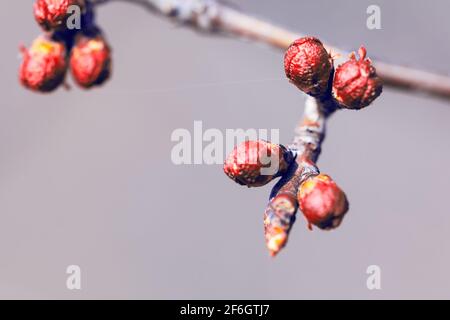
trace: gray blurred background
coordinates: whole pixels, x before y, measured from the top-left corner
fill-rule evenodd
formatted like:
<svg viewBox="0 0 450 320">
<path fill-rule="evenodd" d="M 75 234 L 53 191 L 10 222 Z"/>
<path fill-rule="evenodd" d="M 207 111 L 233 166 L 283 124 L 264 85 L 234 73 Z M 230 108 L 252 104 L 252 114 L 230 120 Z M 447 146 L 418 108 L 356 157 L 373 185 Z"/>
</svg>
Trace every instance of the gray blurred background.
<svg viewBox="0 0 450 320">
<path fill-rule="evenodd" d="M 98 19 L 114 49 L 114 77 L 105 87 L 87 92 L 74 87 L 69 91 L 62 89 L 51 95 L 38 95 L 25 90 L 18 84 L 19 44 L 29 44 L 40 31 L 32 16 L 32 1 L 6 1 L 0 11 L 0 298 L 107 298 L 191 299 L 410 298 L 450 298 L 450 149 L 450 102 L 388 89 L 372 107 L 360 112 L 338 112 L 330 122 L 328 134 L 319 163 L 321 170 L 333 176 L 347 193 L 352 207 L 342 226 L 335 233 L 309 232 L 302 217 L 297 220 L 287 247 L 276 260 L 269 258 L 264 244 L 262 216 L 272 185 L 257 189 L 242 188 L 226 178 L 220 165 L 174 166 L 171 161 L 171 134 L 176 127 L 192 130 L 195 119 L 203 121 L 204 128 L 279 128 L 282 143 L 290 143 L 295 125 L 302 112 L 304 97 L 284 79 L 282 52 L 255 43 L 202 36 L 153 15 L 138 6 L 116 2 L 99 8 Z M 233 2 L 245 11 L 350 50 L 366 44 L 369 56 L 449 74 L 450 20 L 445 18 L 450 6 L 449 1 L 353 1 L 245 0 Z M 366 28 L 366 8 L 374 2 L 382 7 L 382 30 L 370 31 Z M 66 287 L 66 266 L 76 264 L 82 268 L 82 291 L 69 291 Z M 382 291 L 369 291 L 366 286 L 366 268 L 374 263 L 382 269 Z"/>
</svg>

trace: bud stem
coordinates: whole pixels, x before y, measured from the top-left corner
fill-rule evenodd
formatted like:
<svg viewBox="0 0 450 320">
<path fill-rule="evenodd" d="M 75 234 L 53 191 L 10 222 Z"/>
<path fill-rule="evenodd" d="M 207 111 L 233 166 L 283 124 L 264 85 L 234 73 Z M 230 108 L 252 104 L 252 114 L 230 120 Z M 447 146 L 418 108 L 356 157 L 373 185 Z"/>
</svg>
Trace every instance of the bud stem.
<svg viewBox="0 0 450 320">
<path fill-rule="evenodd" d="M 328 99 L 322 100 L 308 96 L 305 105 L 304 114 L 295 131 L 295 136 L 290 148 L 296 156 L 295 162 L 291 166 L 288 172 L 275 186 L 272 190 L 269 203 L 264 214 L 266 242 L 271 255 L 274 256 L 284 247 L 287 241 L 288 235 L 295 221 L 295 215 L 298 209 L 297 192 L 300 187 L 307 179 L 320 173 L 318 168 L 315 163 L 320 155 L 322 142 L 325 138 L 326 124 L 326 120 L 338 109 L 332 98 Z M 283 238 L 285 240 L 274 245 L 272 238 Z"/>
</svg>

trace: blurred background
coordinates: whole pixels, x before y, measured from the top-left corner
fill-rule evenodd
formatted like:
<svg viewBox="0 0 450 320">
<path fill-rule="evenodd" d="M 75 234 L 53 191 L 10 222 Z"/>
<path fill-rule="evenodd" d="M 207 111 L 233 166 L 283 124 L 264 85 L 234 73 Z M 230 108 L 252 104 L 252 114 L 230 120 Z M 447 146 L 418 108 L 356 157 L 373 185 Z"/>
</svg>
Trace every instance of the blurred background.
<svg viewBox="0 0 450 320">
<path fill-rule="evenodd" d="M 223 174 L 221 165 L 174 165 L 171 161 L 171 133 L 178 128 L 193 130 L 194 120 L 203 121 L 204 129 L 279 128 L 283 144 L 291 142 L 294 128 L 302 112 L 305 97 L 284 78 L 282 52 L 257 43 L 199 35 L 152 14 L 138 6 L 116 1 L 98 9 L 98 21 L 114 49 L 114 75 L 103 88 L 85 92 L 74 85 L 70 91 L 61 89 L 50 95 L 33 94 L 18 85 L 19 44 L 29 45 L 40 31 L 32 16 L 32 1 L 6 1 L 0 12 L 0 96 L 0 298 L 119 299 L 244 299 L 361 298 L 365 299 L 450 298 L 450 167 L 450 102 L 388 88 L 372 107 L 360 112 L 340 111 L 331 119 L 319 164 L 322 171 L 333 176 L 349 196 L 351 209 L 342 226 L 334 232 L 308 231 L 302 216 L 296 222 L 287 247 L 275 260 L 268 257 L 264 242 L 262 217 L 272 185 L 254 190 L 236 185 Z M 450 20 L 444 18 L 450 3 L 444 0 L 423 1 L 283 0 L 228 0 L 246 12 L 350 50 L 365 44 L 371 57 L 446 74 L 450 73 Z M 66 289 L 66 267 L 73 264 L 82 267 L 82 291 Z M 373 3 L 381 6 L 382 30 L 366 29 L 367 7 Z M 374 264 L 380 266 L 382 290 L 368 291 L 366 268 Z"/>
</svg>

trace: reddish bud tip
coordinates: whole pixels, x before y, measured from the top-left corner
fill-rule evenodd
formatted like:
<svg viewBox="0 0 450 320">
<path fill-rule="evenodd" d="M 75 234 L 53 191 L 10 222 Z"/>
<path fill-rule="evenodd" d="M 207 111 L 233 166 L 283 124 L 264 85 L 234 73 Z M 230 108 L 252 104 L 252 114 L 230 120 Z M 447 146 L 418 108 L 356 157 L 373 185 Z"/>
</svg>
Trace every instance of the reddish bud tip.
<svg viewBox="0 0 450 320">
<path fill-rule="evenodd" d="M 64 80 L 67 67 L 66 50 L 64 43 L 50 40 L 44 37 L 40 37 L 35 40 L 30 49 L 21 48 L 23 56 L 23 61 L 20 67 L 19 76 L 21 83 L 26 87 L 34 91 L 49 92 L 57 88 Z"/>
<path fill-rule="evenodd" d="M 333 68 L 333 62 L 331 57 L 327 52 L 320 40 L 313 37 L 305 37 L 297 40 L 290 46 L 286 52 L 284 62 L 285 71 L 286 75 L 294 85 L 296 85 L 299 89 L 312 96 L 317 97 L 324 95 L 329 90 L 329 83 Z"/>
<path fill-rule="evenodd" d="M 382 92 L 382 80 L 376 75 L 376 70 L 369 59 L 366 59 L 366 49 L 362 46 L 359 50 L 359 60 L 357 60 L 354 53 L 353 53 L 348 61 L 338 67 L 335 73 L 333 84 L 333 95 L 342 107 L 350 109 L 361 109 L 371 104 Z"/>
<path fill-rule="evenodd" d="M 81 11 L 84 12 L 86 7 L 86 3 L 85 0 L 37 0 L 34 5 L 34 15 L 36 20 L 41 27 L 45 30 L 49 30 L 64 29 L 66 26 L 66 22 L 71 13 L 69 9 L 72 5 L 76 5 L 80 7 Z"/>
<path fill-rule="evenodd" d="M 309 223 L 326 230 L 335 228 L 339 226 L 348 210 L 348 202 L 345 194 L 329 176 L 321 174 L 305 181 L 301 186 L 298 193 L 298 199 L 301 210 Z"/>
<path fill-rule="evenodd" d="M 269 251 L 269 254 L 273 257 L 279 253 L 287 243 L 290 230 L 295 220 L 295 214 L 298 208 L 298 204 L 296 199 L 290 195 L 286 194 L 281 194 L 273 198 L 270 203 L 264 214 L 264 225 L 266 245 Z"/>
<path fill-rule="evenodd" d="M 293 158 L 292 154 L 283 146 L 260 140 L 258 141 L 247 141 L 241 144 L 234 149 L 227 158 L 224 164 L 224 172 L 233 180 L 239 184 L 251 187 L 258 187 L 266 184 L 286 171 Z"/>
<path fill-rule="evenodd" d="M 109 77 L 111 73 L 111 52 L 110 48 L 103 37 L 100 35 L 93 37 L 88 37 L 83 35 L 79 35 L 76 40 L 76 44 L 72 50 L 70 61 L 71 71 L 74 79 L 82 88 L 90 88 L 94 86 L 103 84 Z"/>
</svg>

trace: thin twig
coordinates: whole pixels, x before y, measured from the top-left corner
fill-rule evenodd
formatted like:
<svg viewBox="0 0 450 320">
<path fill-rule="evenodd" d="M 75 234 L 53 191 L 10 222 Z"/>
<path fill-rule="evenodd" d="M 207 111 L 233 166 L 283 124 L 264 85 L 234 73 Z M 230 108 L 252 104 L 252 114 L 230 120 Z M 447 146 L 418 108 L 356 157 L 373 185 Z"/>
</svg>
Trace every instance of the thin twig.
<svg viewBox="0 0 450 320">
<path fill-rule="evenodd" d="M 291 228 L 295 220 L 295 216 L 298 209 L 297 193 L 299 188 L 307 179 L 320 173 L 316 163 L 321 151 L 321 146 L 322 142 L 325 137 L 326 125 L 326 121 L 330 115 L 336 111 L 337 107 L 332 99 L 321 100 L 308 96 L 305 105 L 304 114 L 302 119 L 295 130 L 295 137 L 293 142 L 289 147 L 296 157 L 288 172 L 275 186 L 272 191 L 269 202 L 264 215 L 264 221 L 266 242 L 272 256 L 276 255 L 285 245 Z"/>
<path fill-rule="evenodd" d="M 305 36 L 243 13 L 212 0 L 90 0 L 95 4 L 117 1 L 129 2 L 141 5 L 152 11 L 169 17 L 180 23 L 186 24 L 199 31 L 217 34 L 222 33 L 250 39 L 268 44 L 274 47 L 284 50 L 296 39 Z M 379 61 L 373 61 L 378 74 L 384 80 L 384 85 L 405 90 L 427 93 L 432 96 L 450 99 L 450 77 Z M 328 51 L 341 57 L 337 64 L 348 56 L 348 52 L 332 46 L 324 44 Z"/>
</svg>

